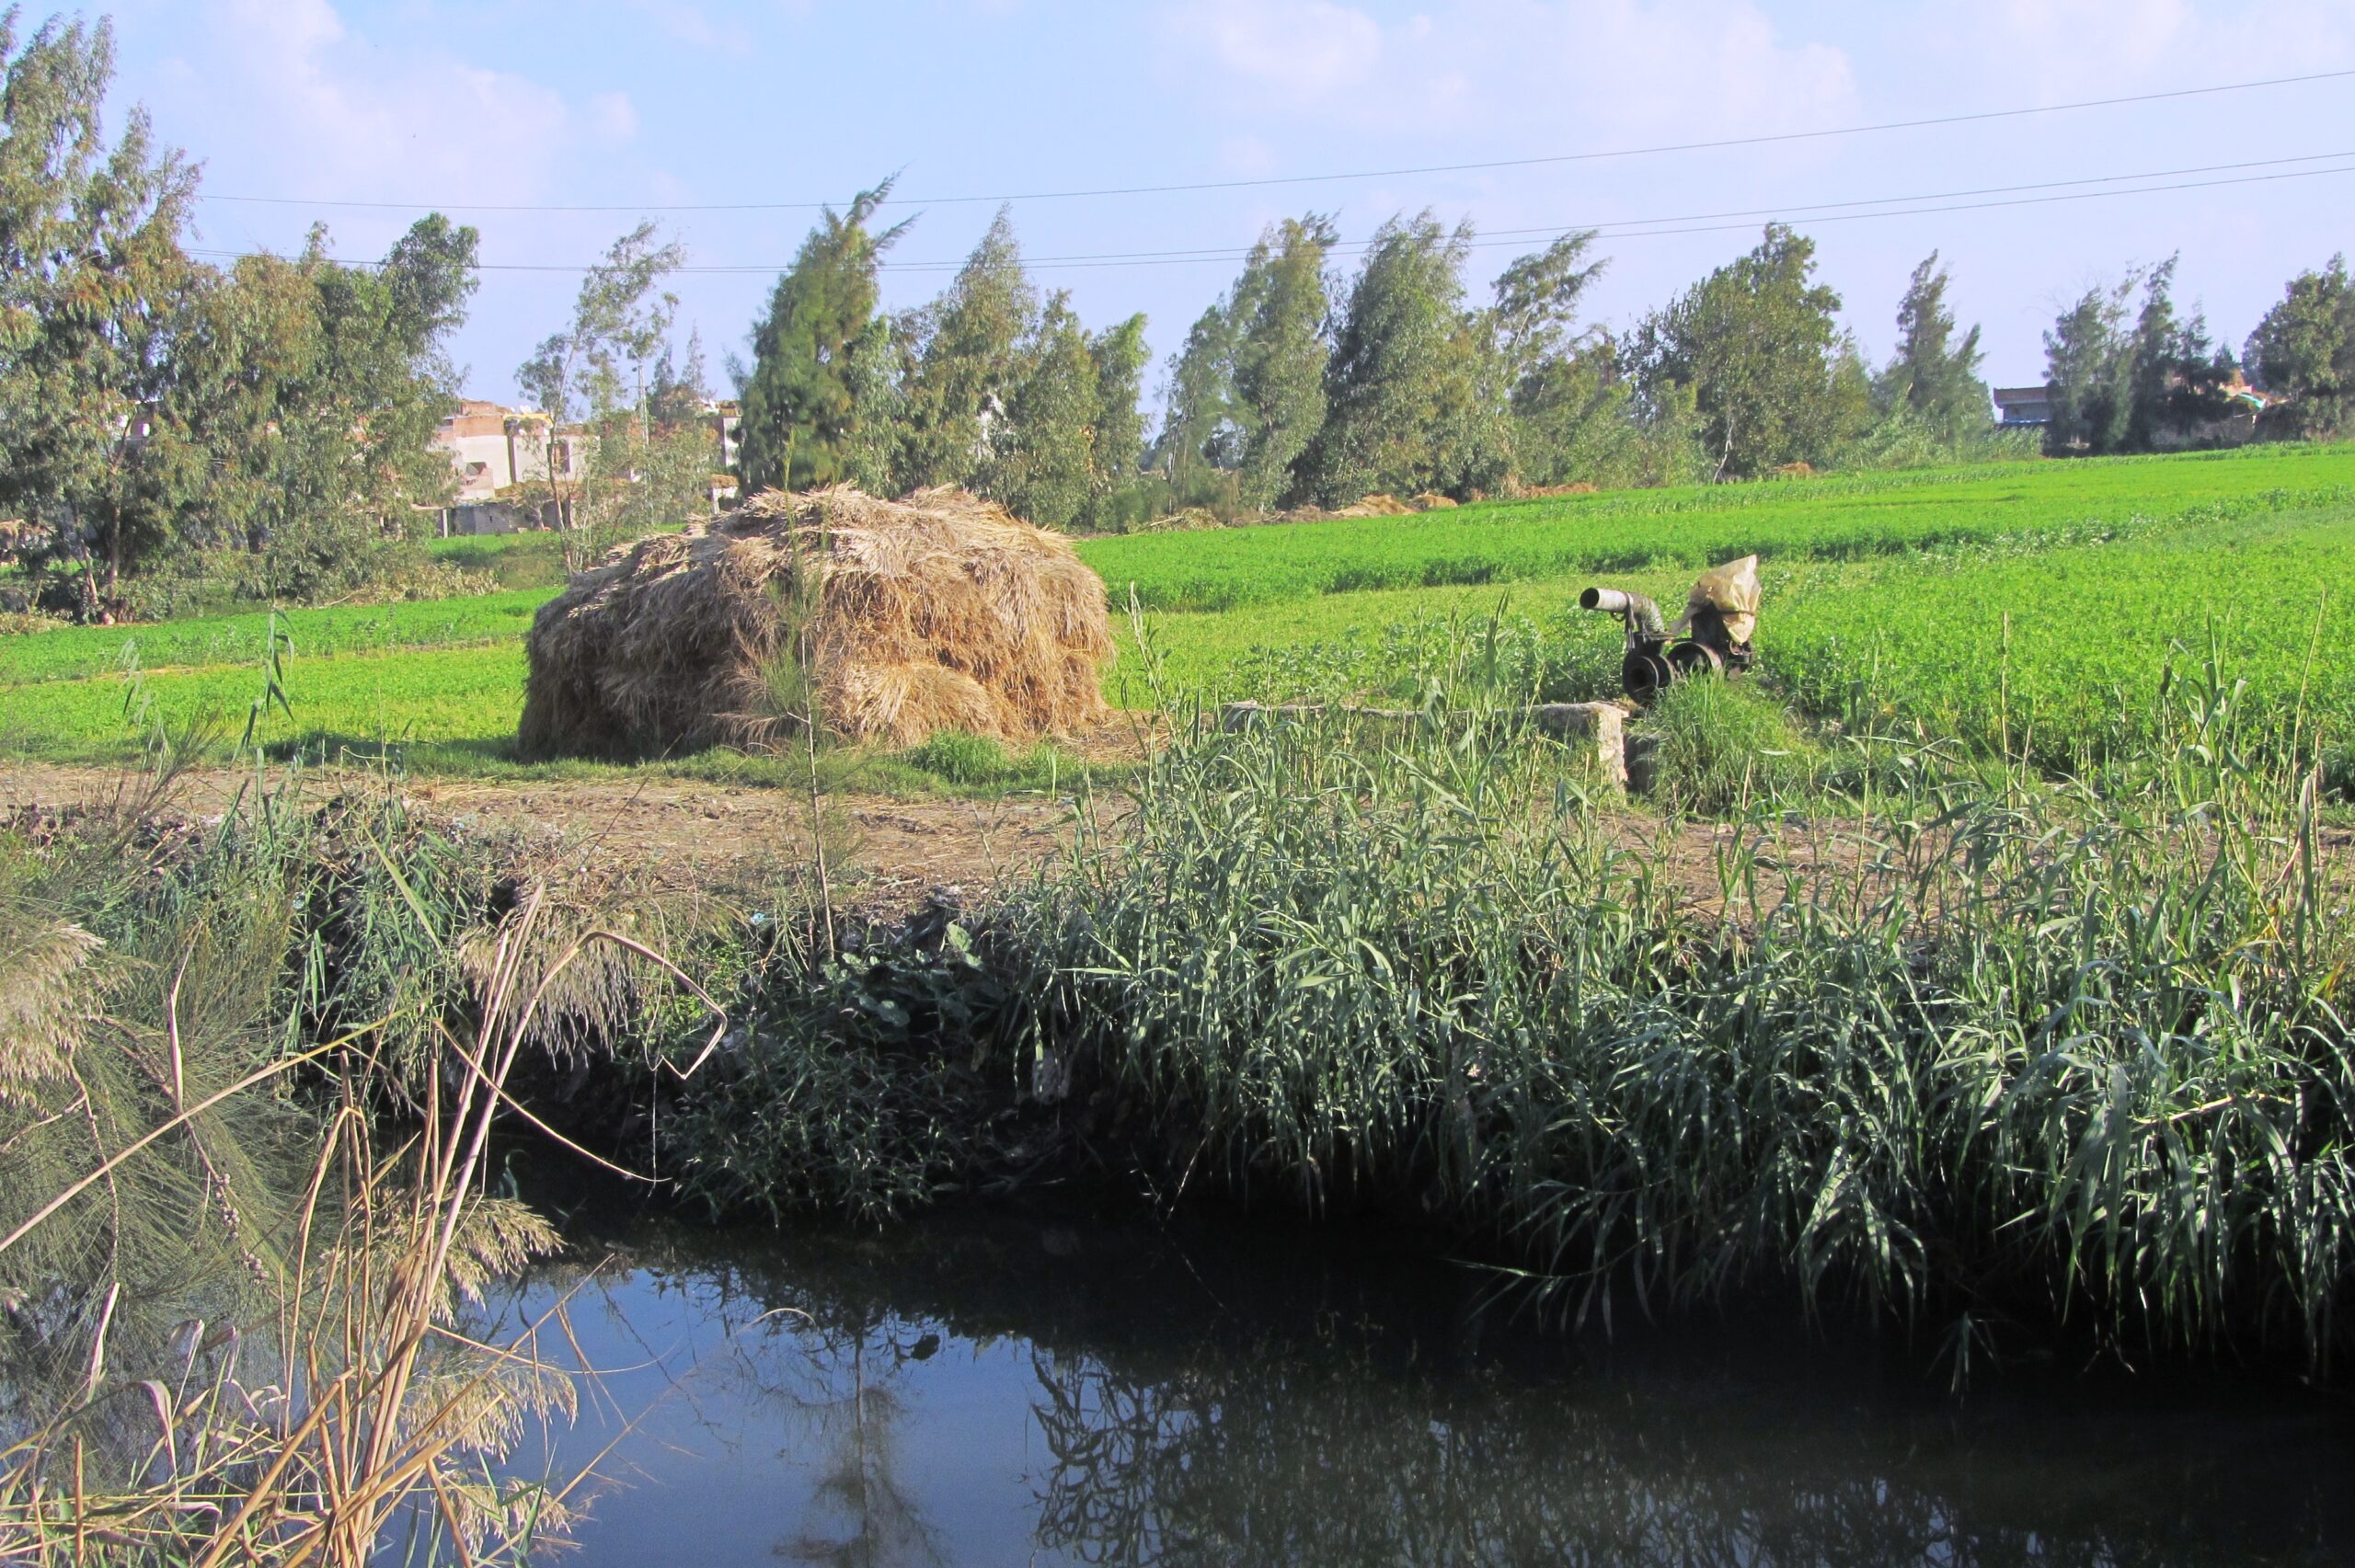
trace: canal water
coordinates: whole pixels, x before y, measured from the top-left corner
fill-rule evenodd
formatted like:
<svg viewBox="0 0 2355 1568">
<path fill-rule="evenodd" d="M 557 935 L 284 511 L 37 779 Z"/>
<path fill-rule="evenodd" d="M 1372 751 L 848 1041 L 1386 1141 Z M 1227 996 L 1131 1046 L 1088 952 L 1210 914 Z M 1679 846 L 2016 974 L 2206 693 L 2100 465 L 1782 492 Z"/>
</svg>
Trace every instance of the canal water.
<svg viewBox="0 0 2355 1568">
<path fill-rule="evenodd" d="M 566 1327 L 542 1345 L 597 1367 L 577 1421 L 522 1458 L 557 1479 L 596 1467 L 569 1564 L 2248 1564 L 2355 1562 L 2355 1419 L 2346 1400 L 2244 1374 L 2142 1376 L 2047 1362 L 1980 1369 L 1959 1399 L 1935 1349 L 1749 1305 L 1662 1325 L 1547 1326 L 1488 1274 L 1379 1234 L 1272 1231 L 1196 1219 L 1179 1226 L 959 1217 L 867 1236 L 624 1226 L 580 1235 L 575 1253 L 489 1304 L 509 1326 L 562 1304 Z"/>
</svg>

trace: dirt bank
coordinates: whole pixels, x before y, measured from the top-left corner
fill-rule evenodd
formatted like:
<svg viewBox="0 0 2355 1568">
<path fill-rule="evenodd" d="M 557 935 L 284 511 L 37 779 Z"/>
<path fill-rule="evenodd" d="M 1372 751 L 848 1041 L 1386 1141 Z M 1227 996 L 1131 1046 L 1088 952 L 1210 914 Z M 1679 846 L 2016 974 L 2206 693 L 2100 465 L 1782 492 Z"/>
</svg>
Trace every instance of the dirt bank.
<svg viewBox="0 0 2355 1568">
<path fill-rule="evenodd" d="M 409 807 L 432 821 L 463 830 L 512 833 L 590 868 L 611 862 L 706 886 L 810 876 L 820 845 L 835 901 L 885 915 L 911 910 L 940 892 L 963 904 L 1026 876 L 1078 843 L 1081 808 L 1075 798 L 910 799 L 847 791 L 821 797 L 814 830 L 809 796 L 779 787 L 666 778 L 574 781 L 411 779 L 399 785 Z M 1723 906 L 1728 865 L 1746 866 L 1752 884 L 1732 889 L 1737 908 L 1777 906 L 1786 897 L 1868 899 L 1911 881 L 1923 855 L 1890 855 L 1882 831 L 1851 818 L 1788 817 L 1741 856 L 1728 856 L 1739 830 L 1707 822 L 1668 823 L 1637 808 L 1614 811 L 1607 825 L 1622 850 L 1678 887 L 1691 908 L 1706 912 Z M 112 800 L 125 785 L 121 771 L 0 761 L 0 823 L 31 811 L 68 811 Z M 216 818 L 253 788 L 253 774 L 239 769 L 196 769 L 177 783 L 167 810 L 192 818 Z M 327 769 L 303 774 L 304 795 L 321 802 L 349 791 L 384 787 L 378 774 Z M 2355 832 L 2333 826 L 2319 835 L 2330 883 L 2355 881 Z M 1100 793 L 1089 809 L 1116 833 L 1127 801 Z"/>
<path fill-rule="evenodd" d="M 514 833 L 563 845 L 567 857 L 620 857 L 713 881 L 755 877 L 770 868 L 803 869 L 821 844 L 836 890 L 855 902 L 882 905 L 917 901 L 936 888 L 982 889 L 1016 878 L 1073 845 L 1078 829 L 1072 799 L 908 800 L 864 793 L 823 796 L 813 834 L 810 799 L 778 788 L 672 779 L 519 782 L 430 780 L 407 781 L 399 787 L 410 807 L 434 821 L 460 829 Z M 115 770 L 0 761 L 0 820 L 13 820 L 28 811 L 70 811 L 112 801 L 124 787 L 124 775 Z M 182 776 L 166 809 L 195 818 L 217 818 L 254 786 L 250 771 L 203 769 Z M 383 787 L 375 775 L 320 769 L 303 775 L 303 794 L 322 802 L 346 791 Z"/>
</svg>

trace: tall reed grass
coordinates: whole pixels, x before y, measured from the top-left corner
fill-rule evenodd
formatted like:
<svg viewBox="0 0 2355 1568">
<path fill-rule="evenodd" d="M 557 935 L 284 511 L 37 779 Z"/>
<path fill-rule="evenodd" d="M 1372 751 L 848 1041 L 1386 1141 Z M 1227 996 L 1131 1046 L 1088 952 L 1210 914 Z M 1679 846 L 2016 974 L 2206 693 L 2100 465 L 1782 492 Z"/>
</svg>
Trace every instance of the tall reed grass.
<svg viewBox="0 0 2355 1568">
<path fill-rule="evenodd" d="M 518 1068 L 653 973 L 684 981 L 646 943 L 555 901 L 543 883 L 496 875 L 501 859 L 420 830 L 389 796 L 352 796 L 315 814 L 285 783 L 208 830 L 161 809 L 169 770 L 151 788 L 0 838 L 0 1142 L 11 1173 L 0 1195 L 0 1560 L 362 1564 L 395 1542 L 421 1560 L 517 1561 L 568 1524 L 571 1485 L 509 1473 L 499 1462 L 530 1422 L 569 1414 L 578 1366 L 543 1353 L 544 1322 L 497 1344 L 468 1336 L 463 1303 L 557 1242 L 544 1219 L 488 1188 L 496 1122 L 536 1120 L 511 1088 Z"/>
<path fill-rule="evenodd" d="M 1763 1284 L 1813 1304 L 1855 1299 L 1946 1337 L 1958 1367 L 2013 1337 L 2075 1333 L 2119 1354 L 2244 1351 L 2330 1367 L 2355 1258 L 2355 1070 L 2346 1017 L 2355 864 L 2326 848 L 2316 777 L 2281 769 L 2225 666 L 2212 658 L 2169 686 L 2147 752 L 2085 785 L 1862 733 L 1784 764 L 1789 724 L 1734 692 L 1698 692 L 1659 721 L 1694 755 L 1689 801 L 1714 822 L 1627 812 L 1580 759 L 1524 727 L 1510 690 L 1436 691 L 1407 722 L 1328 715 L 1226 734 L 1179 709 L 1124 807 L 1087 824 L 1069 862 L 918 941 L 775 944 L 745 968 L 746 1035 L 679 1117 L 689 1179 L 723 1203 L 846 1207 L 870 1217 L 1047 1169 L 1141 1176 L 1166 1202 L 1200 1190 L 1404 1214 L 1488 1246 L 1572 1314 L 1668 1308 Z"/>
<path fill-rule="evenodd" d="M 1857 1298 L 1950 1334 L 1959 1359 L 2005 1323 L 2074 1326 L 2112 1350 L 2286 1349 L 2319 1369 L 2331 1360 L 2355 1254 L 2355 1069 L 2346 1020 L 2349 864 L 2323 853 L 2315 777 L 2288 775 L 2243 751 L 2242 692 L 2214 662 L 2174 690 L 2138 775 L 2108 774 L 2100 793 L 2015 771 L 1958 774 L 1929 760 L 1862 757 L 1848 828 L 1791 827 L 1777 804 L 1721 827 L 1698 856 L 1671 822 L 1647 846 L 1541 740 L 1479 726 L 1425 725 L 1379 742 L 1314 723 L 1185 738 L 1155 761 L 1132 816 L 1062 875 L 1011 905 L 1036 1036 L 1071 1098 L 1112 1107 L 1167 1192 L 1208 1185 L 1322 1204 L 1379 1204 L 1494 1239 L 1569 1310 L 1602 1313 L 1707 1299 L 1738 1286 L 1783 1280 L 1806 1302 Z"/>
</svg>

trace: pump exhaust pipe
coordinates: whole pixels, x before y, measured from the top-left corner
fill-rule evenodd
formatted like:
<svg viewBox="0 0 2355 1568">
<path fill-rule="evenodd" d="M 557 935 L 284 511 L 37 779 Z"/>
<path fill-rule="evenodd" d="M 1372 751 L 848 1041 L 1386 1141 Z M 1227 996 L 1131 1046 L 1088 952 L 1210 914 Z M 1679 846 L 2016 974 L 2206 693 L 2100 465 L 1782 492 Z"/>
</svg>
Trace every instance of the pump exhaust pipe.
<svg viewBox="0 0 2355 1568">
<path fill-rule="evenodd" d="M 1626 623 L 1631 642 L 1640 634 L 1651 638 L 1665 638 L 1666 624 L 1657 604 L 1648 596 L 1608 588 L 1591 587 L 1582 591 L 1579 601 L 1582 609 L 1617 615 Z"/>
<path fill-rule="evenodd" d="M 1656 602 L 1643 594 L 1596 586 L 1583 589 L 1579 601 L 1582 609 L 1619 616 L 1625 627 L 1625 649 L 1621 674 L 1623 688 L 1637 704 L 1648 705 L 1660 689 L 1673 681 L 1680 672 L 1663 655 L 1669 639 L 1665 621 Z"/>
</svg>

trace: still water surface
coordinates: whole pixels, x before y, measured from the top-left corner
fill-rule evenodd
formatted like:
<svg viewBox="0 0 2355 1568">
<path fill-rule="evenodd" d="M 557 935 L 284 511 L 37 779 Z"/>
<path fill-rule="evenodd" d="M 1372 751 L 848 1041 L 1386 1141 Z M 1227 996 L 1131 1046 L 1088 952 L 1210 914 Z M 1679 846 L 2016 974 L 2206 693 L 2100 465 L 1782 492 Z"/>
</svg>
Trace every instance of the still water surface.
<svg viewBox="0 0 2355 1568">
<path fill-rule="evenodd" d="M 512 1322 L 563 1297 L 580 1351 L 605 1372 L 585 1394 L 580 1419 L 528 1462 L 568 1475 L 605 1453 L 589 1518 L 559 1561 L 587 1568 L 646 1564 L 2200 1564 L 2355 1562 L 2355 1420 L 2345 1402 L 2281 1389 L 2015 1368 L 1956 1402 L 1917 1353 L 1757 1310 L 1660 1329 L 1562 1334 L 1495 1305 L 1492 1278 L 1370 1239 L 967 1219 L 867 1238 L 651 1229 L 598 1238 L 497 1305 Z"/>
</svg>

